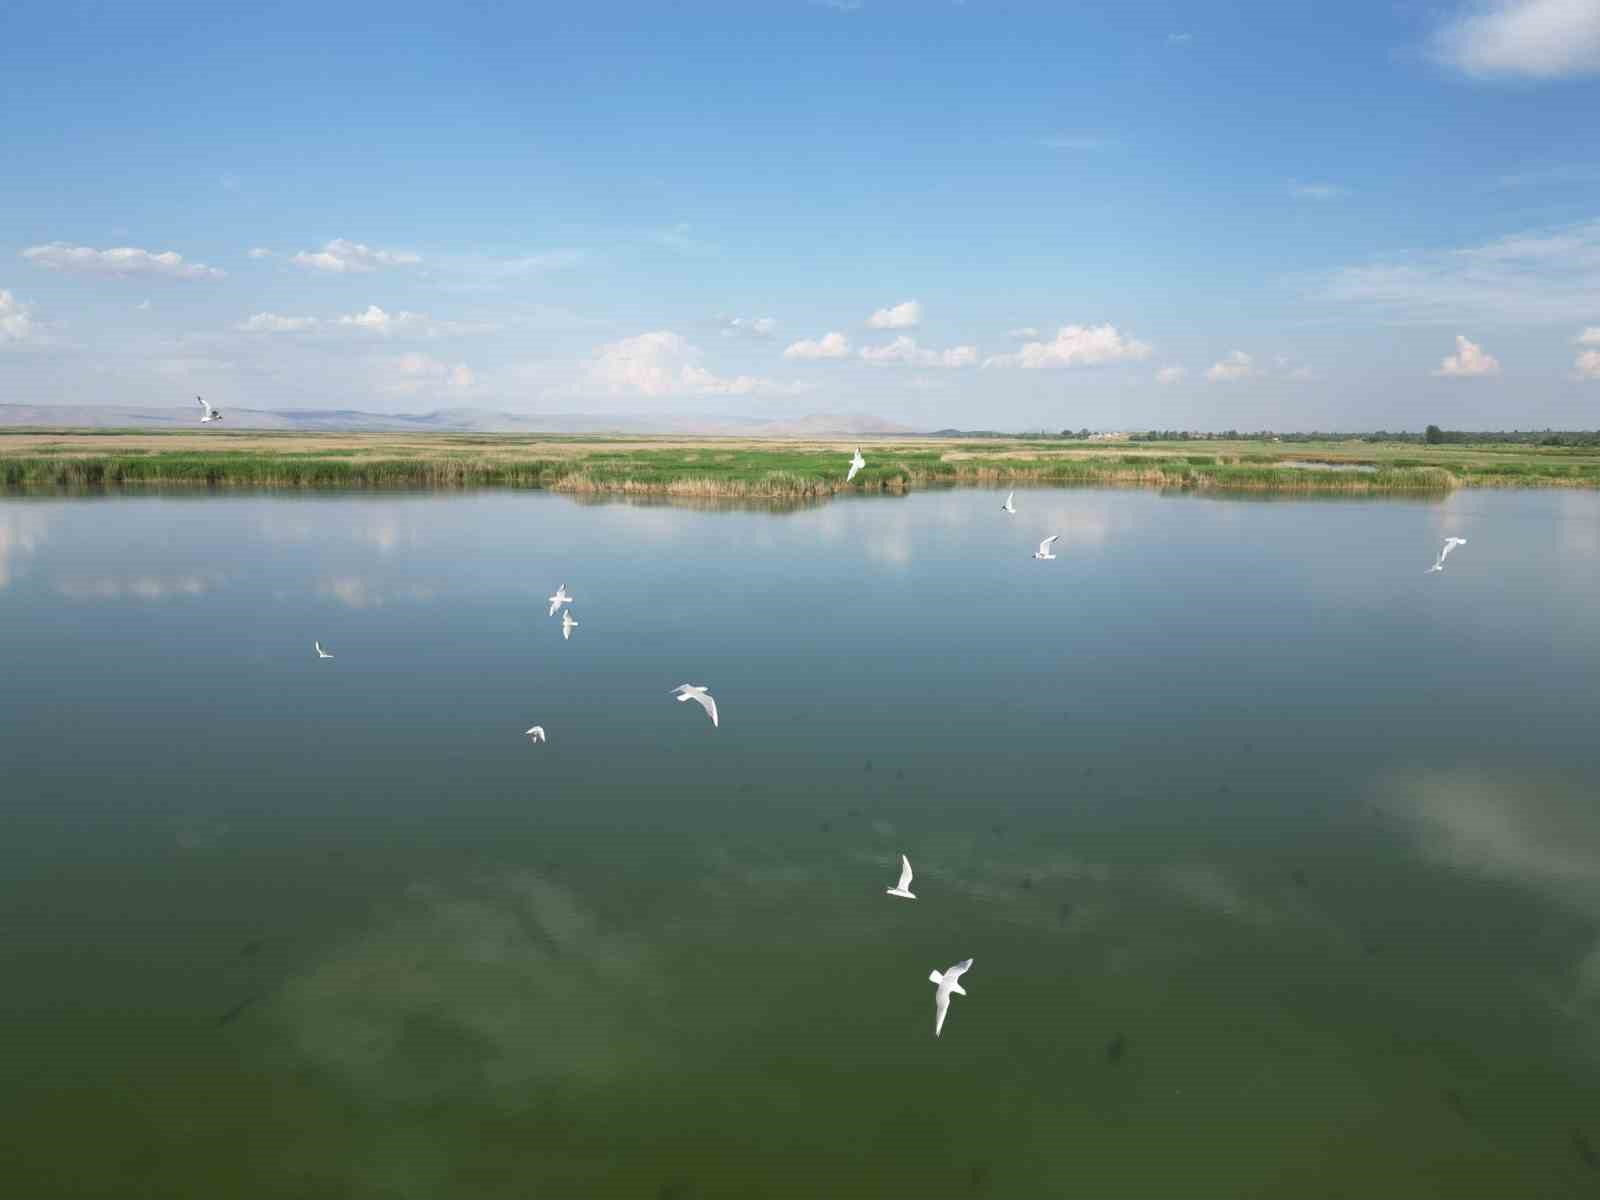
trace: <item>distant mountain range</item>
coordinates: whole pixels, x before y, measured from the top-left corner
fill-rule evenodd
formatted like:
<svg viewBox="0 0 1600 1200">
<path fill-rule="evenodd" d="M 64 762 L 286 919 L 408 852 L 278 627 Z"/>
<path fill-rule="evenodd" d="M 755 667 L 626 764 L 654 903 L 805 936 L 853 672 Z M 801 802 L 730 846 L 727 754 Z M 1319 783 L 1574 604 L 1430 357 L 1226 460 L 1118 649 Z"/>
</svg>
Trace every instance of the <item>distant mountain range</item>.
<svg viewBox="0 0 1600 1200">
<path fill-rule="evenodd" d="M 799 417 L 749 417 L 700 414 L 524 414 L 465 408 L 445 409 L 423 414 L 381 414 L 356 410 L 240 409 L 223 406 L 223 428 L 317 432 L 494 432 L 540 434 L 657 434 L 780 437 L 907 434 L 916 432 L 909 427 L 862 413 L 814 413 Z M 69 428 L 200 429 L 196 407 L 57 406 L 0 404 L 0 428 L 32 427 Z"/>
</svg>

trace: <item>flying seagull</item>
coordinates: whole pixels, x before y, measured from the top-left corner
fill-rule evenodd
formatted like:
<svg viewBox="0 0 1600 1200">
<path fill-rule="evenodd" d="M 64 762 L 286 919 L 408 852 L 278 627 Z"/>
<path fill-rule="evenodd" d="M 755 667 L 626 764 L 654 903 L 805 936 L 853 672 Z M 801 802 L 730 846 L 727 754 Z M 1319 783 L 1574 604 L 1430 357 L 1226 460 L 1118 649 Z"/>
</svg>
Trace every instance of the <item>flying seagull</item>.
<svg viewBox="0 0 1600 1200">
<path fill-rule="evenodd" d="M 1014 507 L 1013 501 L 1015 493 L 1011 491 L 1002 507 L 1002 511 L 1014 515 L 1017 511 Z"/>
<path fill-rule="evenodd" d="M 959 978 L 972 967 L 973 960 L 969 958 L 941 972 L 935 970 L 930 973 L 929 980 L 937 985 L 936 1000 L 936 1020 L 935 1029 L 936 1037 L 940 1036 L 949 1005 L 951 994 L 968 995 L 959 984 Z"/>
<path fill-rule="evenodd" d="M 565 592 L 564 583 L 558 587 L 556 594 L 549 597 L 550 605 L 548 615 L 554 616 L 562 604 L 570 604 L 574 598 Z"/>
<path fill-rule="evenodd" d="M 1054 542 L 1058 540 L 1059 535 L 1052 535 L 1041 542 L 1033 557 L 1039 560 L 1054 560 L 1056 557 L 1050 548 Z"/>
<path fill-rule="evenodd" d="M 854 452 L 853 458 L 850 464 L 846 482 L 852 481 L 858 471 L 866 465 L 862 457 L 858 446 Z"/>
<path fill-rule="evenodd" d="M 570 610 L 565 610 L 562 615 L 562 628 L 564 640 L 570 640 L 570 636 L 571 630 L 579 624 L 572 616 Z"/>
<path fill-rule="evenodd" d="M 709 693 L 705 685 L 683 684 L 672 690 L 677 700 L 681 702 L 692 700 L 700 704 L 709 716 L 715 728 L 719 726 L 718 710 L 715 700 Z"/>
<path fill-rule="evenodd" d="M 895 886 L 886 890 L 886 894 L 909 899 L 917 899 L 909 889 L 913 876 L 912 868 L 907 857 L 902 853 L 901 858 L 901 871 L 898 882 Z"/>
<path fill-rule="evenodd" d="M 319 641 L 314 641 L 314 648 L 319 659 L 331 659 L 335 657 L 331 654 L 323 650 Z"/>
<path fill-rule="evenodd" d="M 525 735 L 529 737 L 534 744 L 543 743 L 547 740 L 544 728 L 539 725 L 535 725 L 527 730 Z"/>
<path fill-rule="evenodd" d="M 1457 537 L 1447 537 L 1444 541 L 1440 554 L 1435 564 L 1424 573 L 1442 572 L 1445 560 L 1455 547 L 1466 543 L 1466 539 Z"/>
<path fill-rule="evenodd" d="M 201 419 L 201 423 L 208 423 L 221 420 L 222 418 L 220 411 L 216 410 L 201 397 L 197 395 L 196 398 L 203 410 L 203 415 Z"/>
</svg>

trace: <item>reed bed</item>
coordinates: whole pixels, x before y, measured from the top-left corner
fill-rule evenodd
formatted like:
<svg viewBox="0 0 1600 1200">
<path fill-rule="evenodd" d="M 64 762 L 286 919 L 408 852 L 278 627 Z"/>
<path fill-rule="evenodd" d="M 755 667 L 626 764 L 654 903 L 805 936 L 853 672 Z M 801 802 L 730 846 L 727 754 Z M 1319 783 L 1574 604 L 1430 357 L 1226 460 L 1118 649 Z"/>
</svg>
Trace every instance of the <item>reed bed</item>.
<svg viewBox="0 0 1600 1200">
<path fill-rule="evenodd" d="M 867 447 L 868 465 L 847 485 L 843 456 L 835 446 L 772 445 L 573 445 L 539 453 L 537 446 L 484 439 L 477 444 L 359 443 L 348 448 L 216 450 L 130 448 L 113 453 L 75 452 L 50 444 L 7 455 L 0 440 L 0 483 L 9 488 L 107 489 L 157 485 L 214 488 L 395 489 L 492 487 L 539 488 L 578 494 L 815 501 L 844 492 L 898 493 L 923 486 L 1028 484 L 1136 486 L 1215 492 L 1314 494 L 1442 493 L 1459 486 L 1600 486 L 1600 460 L 1527 454 L 1431 455 L 1408 446 L 1406 455 L 1377 453 L 1276 454 L 1253 447 L 1197 455 L 1158 445 L 1095 450 L 1024 445 L 969 447 L 922 443 Z M 1343 469 L 1304 469 L 1291 461 Z"/>
</svg>

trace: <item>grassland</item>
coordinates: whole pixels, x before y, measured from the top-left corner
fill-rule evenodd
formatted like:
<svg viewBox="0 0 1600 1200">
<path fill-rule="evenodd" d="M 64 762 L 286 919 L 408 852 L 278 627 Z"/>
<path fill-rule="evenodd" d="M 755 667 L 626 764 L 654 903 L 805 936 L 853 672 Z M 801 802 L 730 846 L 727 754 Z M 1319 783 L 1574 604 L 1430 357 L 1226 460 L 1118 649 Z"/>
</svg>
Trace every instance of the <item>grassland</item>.
<svg viewBox="0 0 1600 1200">
<path fill-rule="evenodd" d="M 1231 492 L 1332 494 L 1439 493 L 1463 486 L 1600 486 L 1600 449 L 1517 445 L 1432 446 L 1335 441 L 1286 445 L 1263 442 L 1080 442 L 1040 439 L 963 441 L 910 438 L 862 442 L 868 466 L 848 485 L 843 476 L 853 442 L 719 439 L 228 432 L 42 431 L 0 431 L 0 483 L 12 490 L 137 488 L 152 485 L 209 488 L 542 488 L 569 492 L 796 500 L 818 499 L 842 492 L 893 492 L 938 485 L 1036 483 L 1067 485 L 1121 485 Z"/>
</svg>

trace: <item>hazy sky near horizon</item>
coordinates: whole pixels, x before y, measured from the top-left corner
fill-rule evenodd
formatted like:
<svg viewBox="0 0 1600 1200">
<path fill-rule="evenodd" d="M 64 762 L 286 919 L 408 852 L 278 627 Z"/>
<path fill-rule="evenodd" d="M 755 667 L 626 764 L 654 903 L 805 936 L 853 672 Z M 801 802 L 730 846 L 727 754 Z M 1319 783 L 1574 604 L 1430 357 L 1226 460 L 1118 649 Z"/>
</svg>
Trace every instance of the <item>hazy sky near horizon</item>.
<svg viewBox="0 0 1600 1200">
<path fill-rule="evenodd" d="M 522 412 L 871 413 L 920 427 L 1369 428 L 1600 427 L 1600 0 L 1087 6 L 845 0 L 607 6 L 362 4 L 134 5 L 23 0 L 0 14 L 0 99 L 7 117 L 0 191 L 0 403 L 190 405 L 197 391 L 222 408 L 502 409 Z"/>
</svg>

